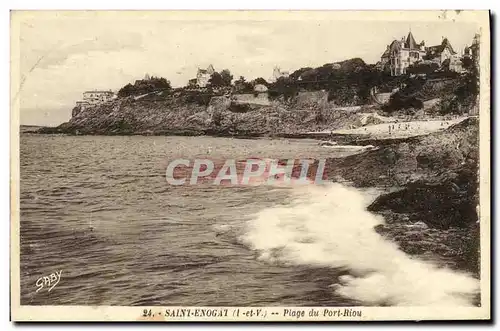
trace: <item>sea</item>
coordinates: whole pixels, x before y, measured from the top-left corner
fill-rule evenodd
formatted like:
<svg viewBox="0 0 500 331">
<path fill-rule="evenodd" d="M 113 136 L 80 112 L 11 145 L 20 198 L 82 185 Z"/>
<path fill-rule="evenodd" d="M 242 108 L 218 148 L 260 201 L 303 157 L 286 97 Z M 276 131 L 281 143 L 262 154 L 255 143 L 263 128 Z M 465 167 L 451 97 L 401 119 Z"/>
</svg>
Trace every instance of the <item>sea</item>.
<svg viewBox="0 0 500 331">
<path fill-rule="evenodd" d="M 359 190 L 346 183 L 331 182 L 307 185 L 215 185 L 209 181 L 189 185 L 172 185 L 167 182 L 165 172 L 168 164 L 175 159 L 209 158 L 216 160 L 259 158 L 311 158 L 344 157 L 351 152 L 339 153 L 318 145 L 317 141 L 304 139 L 241 139 L 206 137 L 123 136 L 77 136 L 22 134 L 20 140 L 20 270 L 21 305 L 203 306 L 470 306 L 479 286 L 478 281 L 471 276 L 410 257 L 400 250 L 396 244 L 376 233 L 374 227 L 385 222 L 382 216 L 370 213 L 365 209 L 380 193 L 373 189 Z M 51 274 L 60 274 L 60 279 L 49 286 L 40 287 Z"/>
</svg>

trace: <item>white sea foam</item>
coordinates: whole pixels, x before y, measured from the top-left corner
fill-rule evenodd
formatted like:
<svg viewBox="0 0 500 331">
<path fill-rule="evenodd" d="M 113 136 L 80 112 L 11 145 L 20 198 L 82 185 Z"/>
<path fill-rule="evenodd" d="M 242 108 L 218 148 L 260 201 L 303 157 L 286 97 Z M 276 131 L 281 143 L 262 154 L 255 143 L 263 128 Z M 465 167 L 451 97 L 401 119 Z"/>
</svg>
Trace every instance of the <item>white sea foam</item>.
<svg viewBox="0 0 500 331">
<path fill-rule="evenodd" d="M 395 243 L 389 241 L 375 232 L 374 227 L 384 222 L 383 218 L 367 211 L 368 198 L 355 189 L 338 184 L 320 186 L 315 185 L 293 188 L 294 192 L 297 196 L 294 202 L 285 206 L 278 206 L 261 210 L 247 225 L 239 240 L 258 252 L 260 259 L 270 262 L 348 268 L 352 276 L 342 276 L 337 284 L 332 284 L 332 290 L 341 295 L 362 301 L 367 304 L 386 304 L 400 306 L 462 306 L 471 304 L 471 299 L 479 290 L 478 280 L 466 274 L 438 267 L 433 264 L 413 259 L 400 250 Z"/>
</svg>

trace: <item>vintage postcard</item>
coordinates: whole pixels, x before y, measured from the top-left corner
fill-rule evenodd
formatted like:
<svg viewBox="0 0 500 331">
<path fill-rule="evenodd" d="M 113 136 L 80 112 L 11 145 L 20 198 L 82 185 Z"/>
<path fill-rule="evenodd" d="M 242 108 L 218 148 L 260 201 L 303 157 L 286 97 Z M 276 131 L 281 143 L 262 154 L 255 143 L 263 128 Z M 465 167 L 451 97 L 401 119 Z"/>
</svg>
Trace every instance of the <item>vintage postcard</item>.
<svg viewBox="0 0 500 331">
<path fill-rule="evenodd" d="M 11 11 L 11 315 L 13 321 L 291 321 L 490 320 L 490 12 L 446 10 L 436 11 Z"/>
</svg>

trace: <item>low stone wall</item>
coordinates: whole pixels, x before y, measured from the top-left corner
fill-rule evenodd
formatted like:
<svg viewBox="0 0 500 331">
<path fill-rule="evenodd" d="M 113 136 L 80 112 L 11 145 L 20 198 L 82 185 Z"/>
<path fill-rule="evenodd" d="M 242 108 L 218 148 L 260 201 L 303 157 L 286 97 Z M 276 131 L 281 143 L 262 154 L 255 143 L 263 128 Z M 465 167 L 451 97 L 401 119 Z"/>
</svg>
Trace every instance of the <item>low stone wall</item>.
<svg viewBox="0 0 500 331">
<path fill-rule="evenodd" d="M 232 95 L 231 100 L 232 101 L 238 103 L 256 104 L 259 105 L 267 106 L 271 104 L 267 92 L 262 92 L 260 93 L 255 93 L 257 94 L 250 93 L 240 94 L 236 94 Z"/>
<path fill-rule="evenodd" d="M 300 109 L 315 107 L 319 107 L 322 108 L 326 106 L 328 102 L 328 91 L 315 91 L 299 92 L 294 99 L 294 107 Z"/>
</svg>

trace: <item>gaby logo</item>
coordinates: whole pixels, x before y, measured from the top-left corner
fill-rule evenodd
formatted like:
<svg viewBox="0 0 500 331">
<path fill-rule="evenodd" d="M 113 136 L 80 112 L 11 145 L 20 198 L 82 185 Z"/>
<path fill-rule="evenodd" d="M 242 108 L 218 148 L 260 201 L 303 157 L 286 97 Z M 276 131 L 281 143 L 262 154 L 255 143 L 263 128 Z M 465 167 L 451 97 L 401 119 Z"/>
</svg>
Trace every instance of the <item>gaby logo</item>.
<svg viewBox="0 0 500 331">
<path fill-rule="evenodd" d="M 176 159 L 169 163 L 166 169 L 166 180 L 171 185 L 194 185 L 204 183 L 210 183 L 214 185 L 290 185 L 318 184 L 321 183 L 326 179 L 324 175 L 326 160 L 302 159 L 293 159 L 285 160 L 254 158 L 244 160 L 238 160 L 232 159 L 224 160 L 196 159 L 192 160 L 184 159 Z"/>
</svg>

